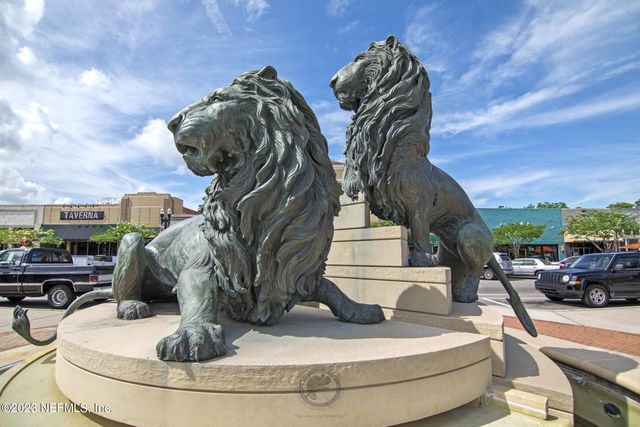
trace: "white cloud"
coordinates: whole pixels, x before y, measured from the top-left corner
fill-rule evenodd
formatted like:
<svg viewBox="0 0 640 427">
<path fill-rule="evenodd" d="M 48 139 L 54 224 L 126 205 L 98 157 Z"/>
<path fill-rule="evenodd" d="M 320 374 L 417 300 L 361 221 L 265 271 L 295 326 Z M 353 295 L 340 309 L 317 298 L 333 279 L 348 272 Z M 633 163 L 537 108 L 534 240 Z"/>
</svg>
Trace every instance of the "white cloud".
<svg viewBox="0 0 640 427">
<path fill-rule="evenodd" d="M 35 64 L 37 60 L 33 52 L 30 48 L 25 46 L 25 47 L 20 48 L 18 51 L 17 56 L 21 63 L 22 63 L 27 66 L 31 66 Z"/>
<path fill-rule="evenodd" d="M 227 37 L 231 37 L 232 33 L 231 29 L 229 25 L 222 14 L 219 7 L 217 0 L 202 0 L 202 2 L 205 7 L 207 15 L 209 19 L 213 24 L 216 29 L 220 35 Z"/>
<path fill-rule="evenodd" d="M 234 5 L 239 6 L 244 4 L 245 13 L 247 14 L 247 21 L 254 21 L 258 19 L 269 9 L 269 3 L 265 0 L 230 0 Z"/>
<path fill-rule="evenodd" d="M 131 140 L 125 143 L 125 146 L 130 146 L 142 151 L 146 155 L 152 158 L 156 163 L 168 166 L 175 169 L 174 171 L 180 173 L 186 173 L 187 169 L 181 156 L 175 147 L 171 132 L 167 128 L 163 119 L 152 119 L 147 122 L 142 130 Z"/>
<path fill-rule="evenodd" d="M 48 200 L 45 192 L 46 188 L 32 181 L 24 179 L 19 173 L 12 169 L 7 169 L 2 171 L 2 180 L 0 180 L 0 203 L 7 204 L 27 204 L 44 203 Z"/>
<path fill-rule="evenodd" d="M 63 196 L 65 197 L 59 197 L 53 201 L 53 204 L 68 205 L 73 204 L 73 199 L 69 197 Z"/>
<path fill-rule="evenodd" d="M 546 182 L 547 178 L 551 177 L 553 172 L 542 170 L 520 170 L 518 174 L 514 174 L 502 173 L 493 175 L 485 176 L 481 178 L 462 180 L 460 182 L 462 186 L 472 198 L 485 197 L 489 196 L 494 197 L 502 197 L 511 195 L 525 191 L 530 194 L 531 192 L 531 184 L 535 183 L 539 185 Z"/>
<path fill-rule="evenodd" d="M 346 129 L 351 120 L 353 113 L 338 108 L 334 103 L 326 101 L 320 101 L 310 105 L 316 114 L 323 134 L 327 140 L 330 147 L 332 147 L 334 152 L 338 149 L 344 152 Z"/>
<path fill-rule="evenodd" d="M 343 16 L 346 12 L 347 9 L 352 2 L 352 0 L 330 0 L 326 7 L 326 11 L 328 15 L 332 16 L 337 17 Z"/>
<path fill-rule="evenodd" d="M 15 34 L 21 37 L 29 37 L 32 33 L 34 28 L 44 15 L 44 0 L 27 0 L 23 1 L 15 0 L 4 0 L 2 6 L 5 23 Z"/>
<path fill-rule="evenodd" d="M 27 140 L 32 138 L 37 135 L 45 138 L 42 139 L 49 142 L 60 126 L 50 121 L 48 108 L 44 107 L 36 102 L 30 102 L 28 110 L 15 110 L 15 112 L 22 121 L 22 126 L 19 132 L 22 139 Z"/>
<path fill-rule="evenodd" d="M 12 151 L 19 149 L 20 145 L 20 140 L 19 129 L 21 125 L 21 121 L 14 112 L 9 103 L 5 100 L 0 98 L 0 149 L 4 149 Z"/>
<path fill-rule="evenodd" d="M 636 70 L 640 67 L 637 53 L 629 55 L 629 47 L 640 41 L 640 3 L 614 0 L 599 1 L 578 1 L 559 4 L 539 3 L 526 3 L 522 9 L 480 40 L 473 53 L 471 66 L 456 79 L 447 79 L 440 88 L 435 88 L 434 102 L 442 113 L 434 115 L 434 134 L 455 134 L 469 131 L 492 133 L 520 127 L 551 125 L 618 111 L 626 111 L 637 107 L 635 97 L 619 93 L 620 100 L 611 99 L 599 100 L 600 92 L 592 88 L 598 84 Z M 406 37 L 420 48 L 434 45 L 437 29 L 413 19 Z M 566 106 L 578 93 L 581 97 L 580 105 Z M 496 100 L 496 93 L 500 93 L 503 97 Z M 433 60 L 439 65 L 440 60 L 437 56 Z M 430 58 L 425 66 L 430 69 Z M 504 96 L 506 90 L 510 95 Z"/>
<path fill-rule="evenodd" d="M 104 90 L 108 89 L 111 84 L 111 80 L 109 76 L 98 70 L 94 68 L 89 69 L 82 72 L 80 76 L 80 80 L 81 84 L 90 89 Z"/>
<path fill-rule="evenodd" d="M 348 34 L 353 32 L 358 28 L 360 24 L 360 20 L 354 20 L 345 25 L 345 26 L 341 27 L 337 30 L 337 34 Z"/>
</svg>

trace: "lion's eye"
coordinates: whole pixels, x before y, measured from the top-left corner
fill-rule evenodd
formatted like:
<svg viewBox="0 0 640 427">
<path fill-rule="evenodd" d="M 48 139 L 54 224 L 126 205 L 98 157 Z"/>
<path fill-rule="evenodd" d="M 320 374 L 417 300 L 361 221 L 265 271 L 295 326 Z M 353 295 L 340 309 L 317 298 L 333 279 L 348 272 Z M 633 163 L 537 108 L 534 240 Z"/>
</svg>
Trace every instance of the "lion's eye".
<svg viewBox="0 0 640 427">
<path fill-rule="evenodd" d="M 355 57 L 353 62 L 358 62 L 365 58 L 365 56 L 361 54 L 360 54 Z"/>
</svg>

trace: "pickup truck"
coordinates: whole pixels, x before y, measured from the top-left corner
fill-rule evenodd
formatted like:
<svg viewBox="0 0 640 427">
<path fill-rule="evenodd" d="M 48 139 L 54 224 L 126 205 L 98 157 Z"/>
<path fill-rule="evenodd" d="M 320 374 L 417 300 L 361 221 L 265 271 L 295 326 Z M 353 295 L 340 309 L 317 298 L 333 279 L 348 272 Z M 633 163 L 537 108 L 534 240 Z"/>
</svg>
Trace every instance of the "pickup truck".
<svg viewBox="0 0 640 427">
<path fill-rule="evenodd" d="M 69 252 L 63 249 L 37 248 L 16 248 L 0 251 L 0 295 L 14 302 L 20 301 L 26 297 L 34 297 L 47 295 L 49 305 L 54 308 L 66 308 L 79 295 L 93 290 L 98 287 L 111 285 L 111 275 L 99 275 L 96 266 L 75 266 Z"/>
<path fill-rule="evenodd" d="M 553 301 L 560 301 L 564 299 L 579 298 L 587 305 L 591 307 L 602 307 L 607 305 L 610 299 L 617 298 L 623 298 L 632 301 L 640 299 L 640 252 L 615 252 L 583 255 L 572 263 L 568 269 L 542 272 L 535 284 L 535 288 L 541 292 L 549 299 Z"/>
</svg>

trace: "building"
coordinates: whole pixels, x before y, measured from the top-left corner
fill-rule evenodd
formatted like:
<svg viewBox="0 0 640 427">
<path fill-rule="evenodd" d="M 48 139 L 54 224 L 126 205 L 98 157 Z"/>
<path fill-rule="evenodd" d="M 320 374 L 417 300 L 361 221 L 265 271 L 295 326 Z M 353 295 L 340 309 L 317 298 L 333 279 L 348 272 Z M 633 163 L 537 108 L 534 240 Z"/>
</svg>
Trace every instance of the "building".
<svg viewBox="0 0 640 427">
<path fill-rule="evenodd" d="M 529 243 L 522 245 L 518 257 L 532 257 L 543 258 L 553 261 L 557 261 L 565 257 L 566 253 L 565 251 L 564 238 L 562 231 L 564 227 L 562 209 L 532 209 L 524 208 L 520 209 L 504 208 L 479 208 L 478 211 L 490 230 L 492 230 L 502 224 L 525 223 L 529 223 L 533 225 L 544 225 L 546 226 L 541 237 Z"/>
<path fill-rule="evenodd" d="M 170 208 L 172 213 L 171 224 L 198 214 L 195 210 L 184 207 L 181 199 L 166 193 L 143 192 L 132 194 L 125 194 L 119 203 L 104 204 L 42 205 L 8 205 L 0 206 L 0 228 L 33 228 L 52 229 L 56 235 L 64 240 L 66 248 L 74 255 L 116 255 L 116 244 L 107 244 L 99 245 L 89 240 L 92 235 L 103 232 L 109 227 L 124 221 L 141 224 L 160 230 L 161 228 L 160 215 L 161 209 L 168 213 Z"/>
</svg>

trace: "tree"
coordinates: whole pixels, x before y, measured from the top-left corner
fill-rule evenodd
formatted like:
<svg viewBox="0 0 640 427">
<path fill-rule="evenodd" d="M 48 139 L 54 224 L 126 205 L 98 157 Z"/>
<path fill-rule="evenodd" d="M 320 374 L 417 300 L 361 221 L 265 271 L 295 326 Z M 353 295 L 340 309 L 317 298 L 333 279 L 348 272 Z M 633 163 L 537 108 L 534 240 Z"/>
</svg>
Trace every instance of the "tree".
<svg viewBox="0 0 640 427">
<path fill-rule="evenodd" d="M 634 204 L 634 208 L 636 209 L 640 209 L 640 199 L 639 199 L 635 201 Z"/>
<path fill-rule="evenodd" d="M 56 237 L 53 230 L 32 229 L 14 228 L 10 228 L 8 229 L 0 229 L 0 244 L 4 246 L 14 247 L 17 246 L 24 246 L 31 247 L 34 243 L 38 243 L 39 245 L 56 246 L 60 246 L 64 241 L 62 238 Z"/>
<path fill-rule="evenodd" d="M 584 209 L 577 215 L 569 220 L 564 231 L 565 234 L 570 234 L 576 237 L 585 239 L 592 243 L 602 252 L 612 251 L 616 248 L 620 239 L 625 235 L 634 235 L 640 233 L 640 224 L 637 217 L 620 212 L 599 210 L 588 210 Z"/>
<path fill-rule="evenodd" d="M 56 247 L 61 246 L 65 241 L 61 238 L 55 236 L 54 230 L 50 229 L 46 230 L 37 229 L 35 234 L 34 241 L 39 243 L 41 245 L 52 246 Z"/>
<path fill-rule="evenodd" d="M 150 240 L 159 234 L 158 232 L 152 228 L 142 224 L 131 223 L 127 222 L 120 222 L 115 226 L 109 227 L 102 233 L 98 233 L 91 236 L 90 241 L 98 243 L 107 243 L 112 242 L 119 243 L 125 234 L 134 232 L 139 233 L 143 236 L 145 240 Z"/>
<path fill-rule="evenodd" d="M 612 209 L 630 209 L 634 207 L 635 206 L 631 203 L 625 202 L 618 202 L 607 205 L 607 208 Z"/>
<path fill-rule="evenodd" d="M 522 244 L 529 243 L 538 238 L 541 237 L 547 225 L 535 225 L 524 222 L 520 223 L 500 224 L 498 227 L 494 228 L 492 233 L 495 245 L 500 246 L 504 245 L 509 246 L 514 258 L 518 257 Z"/>
<path fill-rule="evenodd" d="M 535 206 L 532 204 L 527 205 L 525 208 L 529 209 L 538 208 L 536 209 L 549 208 L 568 208 L 568 205 L 564 202 L 540 202 Z"/>
</svg>

